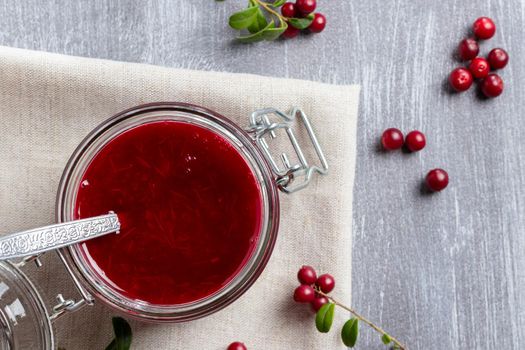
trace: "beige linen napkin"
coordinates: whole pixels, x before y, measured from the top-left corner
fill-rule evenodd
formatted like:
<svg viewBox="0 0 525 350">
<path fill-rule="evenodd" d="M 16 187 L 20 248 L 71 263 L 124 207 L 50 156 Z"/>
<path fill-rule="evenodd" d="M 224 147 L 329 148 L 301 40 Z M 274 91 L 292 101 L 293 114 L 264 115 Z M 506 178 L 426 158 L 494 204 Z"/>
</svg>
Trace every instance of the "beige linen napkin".
<svg viewBox="0 0 525 350">
<path fill-rule="evenodd" d="M 339 312 L 340 321 L 330 334 L 321 334 L 315 331 L 313 315 L 308 306 L 293 303 L 292 294 L 296 284 L 296 271 L 303 264 L 311 264 L 321 272 L 331 272 L 338 282 L 333 294 L 350 303 L 351 279 L 352 191 L 354 182 L 356 127 L 359 86 L 336 86 L 306 81 L 271 78 L 252 75 L 183 70 L 136 64 L 82 58 L 0 47 L 0 232 L 11 232 L 54 222 L 55 193 L 63 169 L 70 154 L 87 133 L 107 118 L 120 111 L 143 103 L 157 101 L 180 101 L 200 105 L 216 111 L 243 126 L 248 125 L 248 116 L 253 110 L 272 106 L 286 111 L 293 106 L 301 106 L 310 117 L 330 166 L 329 176 L 315 179 L 307 189 L 292 195 L 281 194 L 281 223 L 278 240 L 272 257 L 265 271 L 247 293 L 227 308 L 206 318 L 188 323 L 155 325 L 132 322 L 134 332 L 133 349 L 201 349 L 224 350 L 231 341 L 244 341 L 250 350 L 265 349 L 333 349 L 344 348 L 339 339 L 344 314 Z M 115 313 L 98 301 L 94 307 L 88 307 L 55 322 L 57 345 L 68 350 L 91 349 L 104 349 L 112 338 L 111 317 Z M 67 275 L 54 254 L 46 254 L 44 268 L 26 268 L 50 304 L 58 291 L 67 296 L 77 296 Z"/>
</svg>

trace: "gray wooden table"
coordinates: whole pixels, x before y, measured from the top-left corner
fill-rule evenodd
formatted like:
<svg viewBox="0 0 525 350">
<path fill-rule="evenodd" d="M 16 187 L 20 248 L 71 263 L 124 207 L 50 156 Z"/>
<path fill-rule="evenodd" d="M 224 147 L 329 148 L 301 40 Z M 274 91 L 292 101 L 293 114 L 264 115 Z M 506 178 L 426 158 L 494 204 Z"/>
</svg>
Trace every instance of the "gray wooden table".
<svg viewBox="0 0 525 350">
<path fill-rule="evenodd" d="M 322 35 L 300 37 L 295 40 L 245 46 L 232 44 L 233 32 L 226 27 L 227 17 L 245 1 L 182 0 L 134 1 L 89 0 L 1 0 L 0 44 L 69 54 L 187 68 L 249 73 L 314 80 L 332 83 L 359 83 L 363 87 L 360 104 L 358 139 L 357 179 L 355 186 L 353 266 L 353 305 L 415 349 L 521 349 L 525 339 L 525 146 L 525 50 L 525 2 L 521 0 L 456 1 L 402 0 L 319 0 L 321 9 L 328 17 L 328 27 Z M 499 25 L 496 37 L 482 46 L 483 53 L 498 45 L 508 49 L 511 57 L 509 66 L 501 73 L 506 85 L 505 94 L 494 100 L 481 100 L 473 90 L 463 94 L 449 94 L 443 81 L 457 62 L 451 57 L 455 46 L 465 35 L 470 23 L 480 15 L 490 15 Z M 428 147 L 418 154 L 384 153 L 377 151 L 378 137 L 386 127 L 397 127 L 403 130 L 419 129 L 427 133 Z M 448 169 L 452 184 L 441 194 L 429 195 L 421 191 L 421 181 L 428 170 L 435 167 Z M 381 349 L 375 333 L 364 330 L 359 349 Z"/>
</svg>

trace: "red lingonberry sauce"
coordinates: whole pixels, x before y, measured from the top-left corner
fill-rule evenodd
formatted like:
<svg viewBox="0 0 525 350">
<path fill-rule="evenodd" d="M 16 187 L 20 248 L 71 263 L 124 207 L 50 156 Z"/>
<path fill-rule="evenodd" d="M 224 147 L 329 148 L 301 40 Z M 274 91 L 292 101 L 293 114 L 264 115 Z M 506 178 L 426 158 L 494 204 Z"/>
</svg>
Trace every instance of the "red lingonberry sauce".
<svg viewBox="0 0 525 350">
<path fill-rule="evenodd" d="M 120 235 L 113 234 L 85 242 L 81 246 L 88 264 L 114 289 L 126 297 L 154 304 L 180 304 L 199 300 L 216 292 L 238 274 L 253 252 L 258 240 L 261 227 L 262 199 L 258 182 L 249 165 L 236 149 L 223 137 L 199 126 L 175 121 L 162 121 L 144 124 L 124 132 L 107 143 L 92 160 L 83 176 L 76 200 L 76 217 L 81 218 L 104 214 L 111 210 L 117 213 L 122 224 Z"/>
</svg>

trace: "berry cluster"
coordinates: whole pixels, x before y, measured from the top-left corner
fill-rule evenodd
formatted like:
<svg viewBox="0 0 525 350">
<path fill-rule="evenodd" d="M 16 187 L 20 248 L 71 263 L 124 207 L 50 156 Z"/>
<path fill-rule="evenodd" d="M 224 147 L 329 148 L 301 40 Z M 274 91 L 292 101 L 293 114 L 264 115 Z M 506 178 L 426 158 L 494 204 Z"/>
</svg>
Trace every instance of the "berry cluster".
<svg viewBox="0 0 525 350">
<path fill-rule="evenodd" d="M 412 152 L 420 151 L 424 148 L 426 144 L 426 140 L 425 136 L 422 132 L 415 130 L 408 133 L 405 140 L 402 132 L 395 128 L 390 128 L 385 130 L 382 136 L 381 142 L 385 150 L 393 150 L 400 149 L 404 145 Z"/>
<path fill-rule="evenodd" d="M 458 55 L 461 61 L 470 61 L 467 68 L 463 67 L 459 67 L 453 70 L 449 77 L 449 81 L 453 89 L 459 92 L 468 90 L 472 85 L 474 79 L 480 79 L 480 85 L 482 93 L 487 97 L 498 97 L 503 91 L 504 84 L 502 79 L 497 73 L 490 73 L 491 70 L 496 70 L 504 68 L 508 64 L 509 57 L 507 53 L 504 49 L 498 48 L 492 49 L 486 58 L 478 56 L 480 50 L 478 42 L 475 38 L 466 38 L 460 42 L 458 49 Z M 473 23 L 473 32 L 475 37 L 480 40 L 487 40 L 494 36 L 496 29 L 494 22 L 489 17 L 480 17 Z"/>
<path fill-rule="evenodd" d="M 319 33 L 323 31 L 326 25 L 326 19 L 324 15 L 320 13 L 313 13 L 317 6 L 316 0 L 296 0 L 296 3 L 288 2 L 284 3 L 281 8 L 281 14 L 287 19 L 289 24 L 282 36 L 285 38 L 293 38 L 297 36 L 303 28 L 306 29 L 313 33 Z M 305 28 L 300 25 L 297 25 L 298 22 L 290 20 L 296 18 L 307 18 L 310 17 L 311 23 Z"/>
<path fill-rule="evenodd" d="M 381 138 L 382 147 L 386 150 L 395 150 L 399 149 L 404 145 L 409 151 L 414 152 L 422 150 L 426 144 L 426 139 L 424 134 L 417 130 L 412 131 L 407 134 L 406 138 L 404 138 L 403 134 L 399 129 L 393 128 L 389 128 L 384 131 Z M 437 168 L 430 171 L 426 177 L 426 184 L 429 189 L 433 191 L 440 191 L 447 187 L 449 180 L 447 172 L 445 170 Z"/>
<path fill-rule="evenodd" d="M 236 37 L 238 41 L 244 43 L 250 43 L 264 41 L 264 40 L 271 41 L 280 37 L 289 38 L 295 37 L 303 30 L 313 33 L 320 33 L 325 29 L 326 23 L 326 17 L 320 13 L 314 13 L 317 6 L 316 0 L 295 0 L 295 3 L 289 2 L 284 2 L 287 0 L 276 0 L 272 2 L 265 0 L 249 0 L 247 8 L 236 12 L 231 15 L 228 20 L 230 27 L 240 32 L 240 36 Z"/>
<path fill-rule="evenodd" d="M 310 303 L 313 310 L 317 312 L 323 305 L 329 302 L 327 297 L 318 293 L 320 291 L 325 294 L 329 293 L 335 288 L 335 279 L 329 274 L 324 274 L 317 277 L 317 274 L 314 268 L 310 266 L 302 266 L 298 272 L 297 277 L 301 285 L 295 289 L 293 297 L 296 302 L 301 303 Z"/>
<path fill-rule="evenodd" d="M 320 291 L 324 294 L 330 293 L 335 288 L 335 279 L 329 274 L 323 274 L 318 277 L 314 268 L 310 266 L 302 266 L 298 272 L 297 277 L 301 285 L 295 289 L 293 297 L 296 302 L 301 303 L 309 303 L 314 311 L 317 312 L 321 307 L 330 302 L 326 296 L 319 294 Z M 247 348 L 242 342 L 234 342 L 228 346 L 227 350 L 247 350 Z"/>
</svg>

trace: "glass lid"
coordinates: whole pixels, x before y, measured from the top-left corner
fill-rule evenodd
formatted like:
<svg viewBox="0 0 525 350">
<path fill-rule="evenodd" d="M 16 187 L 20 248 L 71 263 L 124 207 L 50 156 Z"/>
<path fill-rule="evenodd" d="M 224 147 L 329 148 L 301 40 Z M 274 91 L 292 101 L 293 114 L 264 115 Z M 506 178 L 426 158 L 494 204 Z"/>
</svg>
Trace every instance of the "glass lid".
<svg viewBox="0 0 525 350">
<path fill-rule="evenodd" d="M 34 286 L 28 278 L 20 269 L 10 262 L 0 260 L 0 350 L 21 350 L 19 349 L 43 350 L 54 349 L 54 345 L 52 328 L 48 313 L 42 299 Z"/>
</svg>

